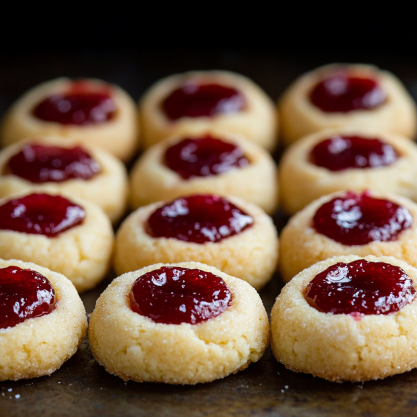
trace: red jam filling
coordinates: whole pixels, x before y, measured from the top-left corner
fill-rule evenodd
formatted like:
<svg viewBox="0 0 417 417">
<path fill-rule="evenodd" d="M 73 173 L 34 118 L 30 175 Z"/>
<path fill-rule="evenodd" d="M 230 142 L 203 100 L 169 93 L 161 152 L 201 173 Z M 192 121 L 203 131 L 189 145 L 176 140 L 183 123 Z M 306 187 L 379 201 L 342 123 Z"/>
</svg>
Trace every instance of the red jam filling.
<svg viewBox="0 0 417 417">
<path fill-rule="evenodd" d="M 212 117 L 221 114 L 233 114 L 244 110 L 246 104 L 245 99 L 241 92 L 234 88 L 216 84 L 200 84 L 193 82 L 187 82 L 181 87 L 171 92 L 164 100 L 161 104 L 165 114 L 169 119 L 174 121 L 184 117 L 196 118 L 197 117 Z"/>
<path fill-rule="evenodd" d="M 253 218 L 225 199 L 221 197 L 213 195 L 194 195 L 188 197 L 180 198 L 158 209 L 151 214 L 146 225 L 146 230 L 149 235 L 156 237 L 174 238 L 183 241 L 201 244 L 208 242 L 218 242 L 228 237 L 236 235 L 251 226 L 254 222 Z"/>
<path fill-rule="evenodd" d="M 395 149 L 390 145 L 376 138 L 371 139 L 355 136 L 334 136 L 319 143 L 313 148 L 310 154 L 311 161 L 317 166 L 325 168 L 331 171 L 340 171 L 355 168 L 374 168 L 388 166 L 392 164 L 398 159 L 399 155 Z"/>
<path fill-rule="evenodd" d="M 183 323 L 196 324 L 209 320 L 223 313 L 232 304 L 232 295 L 223 279 L 209 272 L 196 269 L 189 269 L 178 267 L 160 267 L 162 268 L 147 273 L 136 279 L 130 292 L 130 303 L 132 311 L 147 317 L 157 323 L 172 324 L 179 324 Z"/>
<path fill-rule="evenodd" d="M 248 166 L 249 162 L 245 156 L 241 148 L 231 143 L 220 140 L 209 135 L 199 138 L 186 138 L 174 145 L 168 148 L 165 153 L 165 165 L 169 168 L 174 171 L 184 179 L 189 179 L 195 177 L 213 176 L 225 173 L 233 169 Z"/>
<path fill-rule="evenodd" d="M 381 262 L 370 262 L 363 260 L 359 260 L 349 263 L 338 263 L 331 266 L 316 276 L 308 285 L 305 290 L 304 295 L 308 303 L 319 311 L 334 314 L 362 314 L 366 315 L 377 314 L 390 314 L 398 311 L 406 305 L 414 300 L 416 293 L 412 280 L 402 269 L 396 266 Z"/>
<path fill-rule="evenodd" d="M 38 144 L 28 144 L 22 148 L 20 152 L 11 157 L 6 166 L 6 172 L 24 179 L 32 183 L 57 182 L 62 182 L 71 179 L 79 179 L 86 180 L 90 179 L 100 172 L 101 168 L 99 164 L 93 159 L 89 153 L 79 146 L 69 148 Z"/>
<path fill-rule="evenodd" d="M 38 317 L 51 313 L 55 308 L 56 301 L 54 288 L 45 276 L 35 271 L 31 270 L 22 269 L 16 266 L 8 266 L 10 267 L 0 269 L 0 329 L 5 329 L 16 325 L 23 322 L 27 319 Z"/>
<path fill-rule="evenodd" d="M 55 94 L 47 97 L 36 105 L 33 111 L 33 115 L 39 119 L 49 122 L 55 122 L 64 125 L 79 125 L 83 126 L 101 124 L 111 120 L 115 115 L 117 108 L 111 94 L 110 89 L 103 87 L 99 88 L 92 86 L 86 81 L 74 82 L 66 93 Z"/>
<path fill-rule="evenodd" d="M 31 194 L 26 196 L 8 201 L 0 206 L 0 230 L 8 230 L 23 233 L 44 235 L 51 238 L 59 236 L 62 233 L 82 223 L 85 217 L 85 212 L 82 207 L 73 203 L 67 199 L 58 195 L 38 194 Z"/>
<path fill-rule="evenodd" d="M 317 232 L 346 246 L 363 245 L 376 241 L 395 241 L 403 230 L 409 229 L 412 225 L 413 219 L 408 209 L 388 200 L 374 198 L 366 192 L 361 193 L 347 192 L 344 196 L 335 198 L 324 204 L 318 209 L 313 218 L 313 226 Z"/>
<path fill-rule="evenodd" d="M 338 71 L 319 82 L 313 89 L 310 94 L 310 99 L 311 103 L 326 113 L 346 113 L 357 110 L 369 110 L 377 108 L 386 102 L 386 93 L 375 79 L 353 76 L 349 76 L 345 71 Z"/>
</svg>

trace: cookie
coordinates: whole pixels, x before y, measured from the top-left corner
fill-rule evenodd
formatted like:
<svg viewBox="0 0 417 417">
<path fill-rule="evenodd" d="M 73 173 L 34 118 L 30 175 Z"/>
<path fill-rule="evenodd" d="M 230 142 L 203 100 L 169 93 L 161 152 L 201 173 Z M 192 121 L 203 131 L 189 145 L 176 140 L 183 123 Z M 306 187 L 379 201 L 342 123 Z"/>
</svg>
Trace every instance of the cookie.
<svg viewBox="0 0 417 417">
<path fill-rule="evenodd" d="M 409 199 L 388 193 L 343 191 L 326 196 L 316 200 L 292 217 L 284 228 L 280 237 L 280 263 L 279 267 L 283 280 L 287 282 L 304 269 L 318 262 L 334 256 L 353 254 L 359 256 L 391 256 L 404 261 L 413 266 L 417 266 L 417 205 Z"/>
<path fill-rule="evenodd" d="M 141 101 L 139 111 L 141 124 L 143 131 L 143 144 L 146 148 L 168 137 L 184 134 L 194 135 L 210 129 L 226 134 L 230 133 L 242 136 L 269 150 L 273 150 L 276 146 L 277 136 L 277 120 L 272 101 L 257 85 L 247 78 L 235 73 L 224 71 L 194 71 L 167 77 L 157 82 L 146 92 Z"/>
<path fill-rule="evenodd" d="M 240 137 L 235 135 L 206 132 L 195 136 L 175 136 L 153 146 L 144 152 L 132 169 L 130 198 L 132 209 L 158 201 L 168 200 L 197 193 L 210 193 L 235 196 L 258 205 L 270 215 L 277 209 L 278 195 L 278 188 L 275 165 L 270 155 L 263 148 Z"/>
<path fill-rule="evenodd" d="M 399 135 L 354 128 L 339 128 L 313 134 L 299 140 L 286 150 L 281 160 L 279 173 L 280 179 L 281 201 L 284 209 L 288 214 L 292 215 L 319 197 L 338 191 L 349 189 L 358 191 L 367 189 L 382 192 L 388 192 L 398 194 L 417 201 L 417 186 L 415 180 L 417 176 L 417 148 L 413 141 Z"/>
<path fill-rule="evenodd" d="M 124 379 L 140 382 L 160 382 L 172 384 L 196 384 L 220 379 L 245 368 L 252 362 L 258 362 L 267 346 L 269 338 L 269 325 L 267 316 L 260 297 L 252 287 L 245 282 L 204 264 L 193 262 L 152 265 L 137 271 L 127 273 L 114 280 L 99 298 L 94 311 L 90 316 L 89 339 L 91 350 L 96 359 L 107 371 Z M 153 298 L 158 302 L 149 305 Z"/>
<path fill-rule="evenodd" d="M 0 200 L 0 258 L 7 259 L 18 259 L 29 262 L 33 262 L 57 272 L 61 273 L 71 280 L 79 292 L 92 288 L 103 279 L 109 269 L 113 247 L 114 239 L 112 227 L 108 218 L 99 207 L 89 201 L 42 193 L 32 193 L 12 197 Z"/>
<path fill-rule="evenodd" d="M 18 193 L 27 193 L 33 190 L 62 194 L 91 201 L 98 205 L 115 224 L 126 211 L 128 188 L 128 180 L 125 166 L 115 157 L 103 149 L 86 145 L 78 145 L 75 141 L 58 137 L 36 137 L 21 141 L 8 147 L 0 152 L 0 199 Z"/>
<path fill-rule="evenodd" d="M 67 278 L 60 274 L 35 264 L 16 260 L 0 260 L 0 307 L 2 315 L 0 322 L 0 381 L 25 379 L 49 375 L 60 368 L 62 364 L 74 354 L 84 338 L 87 327 L 86 313 L 82 302 L 73 285 Z M 40 298 L 37 288 L 42 293 Z M 10 304 L 15 301 L 14 305 Z"/>
<path fill-rule="evenodd" d="M 1 129 L 1 144 L 6 146 L 29 137 L 40 136 L 59 136 L 73 139 L 79 143 L 101 147 L 121 159 L 125 161 L 133 157 L 138 145 L 138 128 L 134 101 L 119 87 L 94 79 L 90 79 L 74 81 L 66 78 L 59 78 L 39 85 L 28 91 L 9 109 L 4 118 Z"/>
<path fill-rule="evenodd" d="M 414 101 L 397 78 L 392 74 L 369 65 L 332 64 L 314 70 L 298 78 L 285 92 L 279 103 L 279 112 L 281 123 L 281 135 L 285 145 L 289 145 L 305 135 L 329 128 L 355 127 L 396 133 L 413 139 L 416 132 L 416 111 Z"/>
<path fill-rule="evenodd" d="M 145 206 L 135 211 L 123 222 L 116 235 L 114 267 L 118 274 L 136 270 L 151 264 L 190 261 L 198 261 L 215 267 L 230 275 L 243 279 L 259 290 L 272 278 L 278 258 L 278 238 L 271 218 L 256 206 L 237 198 L 224 198 L 213 195 L 194 195 L 168 202 L 160 202 Z"/>
<path fill-rule="evenodd" d="M 404 262 L 391 257 L 367 256 L 363 258 L 353 255 L 330 258 L 316 264 L 302 271 L 285 286 L 273 307 L 271 314 L 272 350 L 277 360 L 293 371 L 308 373 L 332 381 L 347 381 L 356 382 L 383 378 L 408 371 L 417 366 L 417 330 L 415 324 L 415 317 L 417 313 L 416 289 L 417 283 L 417 269 Z"/>
</svg>

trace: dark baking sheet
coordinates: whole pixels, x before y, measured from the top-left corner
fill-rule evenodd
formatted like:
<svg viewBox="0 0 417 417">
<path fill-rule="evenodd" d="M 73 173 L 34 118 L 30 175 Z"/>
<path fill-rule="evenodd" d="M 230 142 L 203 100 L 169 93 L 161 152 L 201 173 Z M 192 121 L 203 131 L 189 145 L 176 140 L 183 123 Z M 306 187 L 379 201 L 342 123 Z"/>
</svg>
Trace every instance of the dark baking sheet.
<svg viewBox="0 0 417 417">
<path fill-rule="evenodd" d="M 269 348 L 261 360 L 244 371 L 215 382 L 193 386 L 173 386 L 158 384 L 125 382 L 109 374 L 94 361 L 86 339 L 76 354 L 51 376 L 30 380 L 0 383 L 0 415 L 15 416 L 21 415 L 42 416 L 134 416 L 270 416 L 329 415 L 388 416 L 413 415 L 417 405 L 417 370 L 383 380 L 357 384 L 347 383 L 341 384 L 331 383 L 311 376 L 288 371 L 274 359 Z M 66 54 L 42 54 L 8 55 L 0 60 L 0 116 L 18 96 L 37 83 L 60 76 L 101 78 L 122 85 L 136 100 L 150 84 L 163 76 L 192 69 L 226 69 L 243 73 L 259 84 L 275 100 L 289 83 L 300 74 L 319 65 L 337 61 L 374 63 L 397 74 L 412 94 L 417 94 L 417 64 L 403 57 L 358 55 L 345 56 L 341 52 L 330 54 L 304 53 L 302 57 L 295 54 L 278 54 L 265 51 L 261 52 L 211 51 L 195 50 L 128 50 L 116 52 L 102 51 Z M 260 292 L 268 313 L 283 284 L 276 275 L 272 282 Z M 82 295 L 88 314 L 93 310 L 96 299 L 112 279 L 111 273 L 99 287 Z M 286 219 L 279 213 L 274 217 L 279 231 Z"/>
</svg>

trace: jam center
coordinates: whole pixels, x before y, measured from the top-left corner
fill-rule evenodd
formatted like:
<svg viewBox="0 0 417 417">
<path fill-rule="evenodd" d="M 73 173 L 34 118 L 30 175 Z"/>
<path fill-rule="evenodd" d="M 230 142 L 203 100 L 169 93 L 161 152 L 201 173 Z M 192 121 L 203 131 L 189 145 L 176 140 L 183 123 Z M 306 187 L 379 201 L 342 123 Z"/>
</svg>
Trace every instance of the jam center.
<svg viewBox="0 0 417 417">
<path fill-rule="evenodd" d="M 316 276 L 307 286 L 304 295 L 309 304 L 321 312 L 337 314 L 363 314 L 367 315 L 374 314 L 388 314 L 396 312 L 415 299 L 416 293 L 412 280 L 400 267 L 381 262 L 370 262 L 363 260 L 358 260 L 350 263 L 338 263 L 331 266 Z"/>
<path fill-rule="evenodd" d="M 8 230 L 23 233 L 44 235 L 51 238 L 59 236 L 62 233 L 82 223 L 85 217 L 85 212 L 82 207 L 73 203 L 67 199 L 58 195 L 38 194 L 31 194 L 26 196 L 8 201 L 0 206 L 0 230 Z"/>
<path fill-rule="evenodd" d="M 369 110 L 377 108 L 386 102 L 386 93 L 375 79 L 355 76 L 349 76 L 344 70 L 333 74 L 325 78 L 314 87 L 310 94 L 310 99 L 311 103 L 326 113 L 346 113 L 356 110 Z"/>
<path fill-rule="evenodd" d="M 241 168 L 249 165 L 249 161 L 245 156 L 241 148 L 231 143 L 220 140 L 209 135 L 199 138 L 186 138 L 174 145 L 168 148 L 165 153 L 165 163 L 167 167 L 174 171 L 184 179 L 217 175 L 225 173 L 235 168 Z"/>
<path fill-rule="evenodd" d="M 232 295 L 223 279 L 209 272 L 196 269 L 189 269 L 178 267 L 160 267 L 162 268 L 147 273 L 136 279 L 130 292 L 130 303 L 133 311 L 147 317 L 157 323 L 172 324 L 179 324 L 184 323 L 197 324 L 215 317 L 224 312 L 232 304 Z"/>
<path fill-rule="evenodd" d="M 47 97 L 36 105 L 33 110 L 33 115 L 39 119 L 49 122 L 54 122 L 66 125 L 92 125 L 101 124 L 111 120 L 116 114 L 117 108 L 109 89 L 104 87 L 97 89 L 97 86 L 91 86 L 86 82 L 73 82 L 68 92 L 56 94 Z"/>
<path fill-rule="evenodd" d="M 354 168 L 358 169 L 369 168 L 377 168 L 391 165 L 398 159 L 399 155 L 397 151 L 390 145 L 376 138 L 371 139 L 357 136 L 335 136 L 318 143 L 312 150 L 310 154 L 311 161 L 317 166 L 325 168 L 331 171 L 340 171 Z"/>
<path fill-rule="evenodd" d="M 237 113 L 245 109 L 246 105 L 244 97 L 240 91 L 234 88 L 213 83 L 211 84 L 200 84 L 193 82 L 188 82 L 179 88 L 173 91 L 165 98 L 161 104 L 165 114 L 169 119 L 174 121 L 184 117 L 188 117 L 192 118 L 199 117 L 212 117 L 221 114 L 232 114 Z"/>
<path fill-rule="evenodd" d="M 388 200 L 375 198 L 370 195 L 366 192 L 359 194 L 352 192 L 348 192 L 343 196 L 335 198 L 328 202 L 323 204 L 317 211 L 313 219 L 313 226 L 317 232 L 344 245 L 350 246 L 357 245 L 364 245 L 376 241 L 395 241 L 403 231 L 410 228 L 413 223 L 413 219 L 408 209 Z"/>
<path fill-rule="evenodd" d="M 0 269 L 0 329 L 4 329 L 15 326 L 20 323 L 24 322 L 26 319 L 38 317 L 51 313 L 55 308 L 56 299 L 54 289 L 46 277 L 36 271 L 23 269 L 16 266 L 9 267 Z"/>
<path fill-rule="evenodd" d="M 22 148 L 19 152 L 11 157 L 6 166 L 6 172 L 24 179 L 32 183 L 57 182 L 62 182 L 71 179 L 79 179 L 86 180 L 90 179 L 100 172 L 101 168 L 99 164 L 93 159 L 89 153 L 79 146 L 69 148 L 38 144 L 28 144 Z"/>
<path fill-rule="evenodd" d="M 225 199 L 221 197 L 212 195 L 194 195 L 188 197 L 180 198 L 158 209 L 151 214 L 146 225 L 146 230 L 149 235 L 156 237 L 174 238 L 179 240 L 201 244 L 208 242 L 218 242 L 228 237 L 233 236 L 245 230 L 253 224 L 253 218 Z"/>
</svg>

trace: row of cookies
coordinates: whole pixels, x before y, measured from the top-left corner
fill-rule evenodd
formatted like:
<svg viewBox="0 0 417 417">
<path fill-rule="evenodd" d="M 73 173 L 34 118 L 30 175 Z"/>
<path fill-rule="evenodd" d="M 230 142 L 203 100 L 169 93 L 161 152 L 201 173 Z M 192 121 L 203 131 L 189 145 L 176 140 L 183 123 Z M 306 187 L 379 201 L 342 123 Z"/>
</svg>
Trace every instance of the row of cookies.
<svg viewBox="0 0 417 417">
<path fill-rule="evenodd" d="M 101 296 L 90 318 L 89 340 L 94 356 L 110 372 L 126 380 L 162 382 L 177 384 L 192 384 L 211 381 L 239 371 L 261 358 L 269 342 L 269 322 L 261 300 L 255 289 L 245 282 L 201 263 L 189 262 L 169 265 L 158 264 L 126 274 L 115 280 Z M 87 319 L 83 304 L 74 286 L 65 276 L 33 263 L 0 259 L 0 381 L 10 379 L 14 380 L 50 375 L 75 353 L 86 333 Z"/>
<path fill-rule="evenodd" d="M 284 145 L 289 145 L 305 135 L 329 128 L 352 127 L 375 129 L 398 134 L 413 138 L 416 132 L 416 111 L 413 101 L 397 78 L 386 71 L 368 65 L 329 65 L 306 74 L 295 81 L 286 91 L 279 101 L 278 112 L 274 109 L 273 103 L 261 89 L 249 79 L 241 75 L 224 71 L 191 72 L 168 77 L 157 82 L 144 95 L 140 102 L 138 118 L 134 102 L 121 88 L 95 79 L 72 81 L 68 79 L 59 79 L 39 85 L 22 96 L 5 115 L 0 135 L 3 146 L 34 136 L 53 135 L 72 138 L 80 142 L 98 145 L 125 161 L 130 160 L 139 146 L 139 136 L 144 149 L 168 137 L 187 134 L 191 136 L 209 130 L 241 136 L 271 151 L 277 147 L 278 131 Z"/>
<path fill-rule="evenodd" d="M 132 170 L 129 188 L 125 167 L 110 154 L 99 148 L 85 145 L 81 146 L 70 140 L 63 141 L 58 137 L 40 137 L 24 140 L 5 149 L 0 153 L 0 198 L 35 189 L 49 192 L 62 193 L 91 200 L 100 206 L 115 224 L 125 212 L 128 193 L 132 209 L 158 201 L 171 199 L 196 193 L 214 193 L 239 197 L 256 204 L 269 214 L 275 213 L 278 203 L 278 183 L 275 165 L 269 154 L 258 146 L 238 136 L 205 134 L 194 137 L 173 137 L 149 148 L 136 162 Z M 417 148 L 413 142 L 404 137 L 384 132 L 353 128 L 343 128 L 323 131 L 301 139 L 286 150 L 280 164 L 279 177 L 281 202 L 286 213 L 292 215 L 320 196 L 348 188 L 358 190 L 369 189 L 394 192 L 417 201 L 417 188 L 413 180 L 417 165 Z"/>
<path fill-rule="evenodd" d="M 145 206 L 135 211 L 122 223 L 115 240 L 110 221 L 98 206 L 90 201 L 58 194 L 34 191 L 11 196 L 0 200 L 0 257 L 33 262 L 65 275 L 73 282 L 79 292 L 90 289 L 103 279 L 109 270 L 114 252 L 114 265 L 116 272 L 120 274 L 160 262 L 178 262 L 192 260 L 215 266 L 227 273 L 245 280 L 257 289 L 263 287 L 271 278 L 276 268 L 278 256 L 278 237 L 271 218 L 257 206 L 234 197 L 222 197 L 211 194 L 201 194 L 178 198 L 170 202 L 159 202 Z"/>
</svg>

